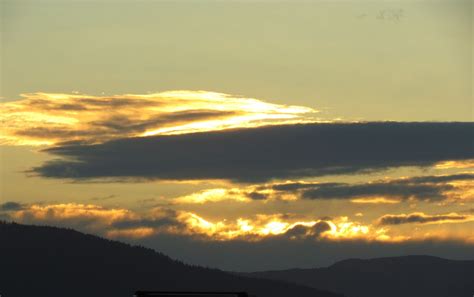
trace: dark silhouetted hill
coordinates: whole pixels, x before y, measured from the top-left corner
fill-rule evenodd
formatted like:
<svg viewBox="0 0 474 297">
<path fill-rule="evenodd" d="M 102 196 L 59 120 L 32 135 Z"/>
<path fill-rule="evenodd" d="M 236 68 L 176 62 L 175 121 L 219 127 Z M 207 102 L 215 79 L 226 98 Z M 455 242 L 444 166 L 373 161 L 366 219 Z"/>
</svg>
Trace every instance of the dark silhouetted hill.
<svg viewBox="0 0 474 297">
<path fill-rule="evenodd" d="M 254 279 L 242 276 L 238 276 L 218 270 L 186 265 L 150 249 L 133 246 L 66 229 L 15 224 L 0 222 L 0 295 L 7 297 L 118 297 L 124 296 L 131 297 L 135 290 L 203 290 L 246 291 L 261 297 L 335 297 L 340 295 L 278 281 Z"/>
<path fill-rule="evenodd" d="M 366 260 L 358 259 L 350 259 L 338 262 L 331 266 L 325 268 L 305 269 L 295 269 L 279 271 L 270 271 L 247 274 L 256 277 L 278 280 L 282 280 L 342 293 L 349 297 L 474 297 L 474 261 L 457 261 L 428 256 L 405 256 L 401 257 L 382 258 Z"/>
</svg>

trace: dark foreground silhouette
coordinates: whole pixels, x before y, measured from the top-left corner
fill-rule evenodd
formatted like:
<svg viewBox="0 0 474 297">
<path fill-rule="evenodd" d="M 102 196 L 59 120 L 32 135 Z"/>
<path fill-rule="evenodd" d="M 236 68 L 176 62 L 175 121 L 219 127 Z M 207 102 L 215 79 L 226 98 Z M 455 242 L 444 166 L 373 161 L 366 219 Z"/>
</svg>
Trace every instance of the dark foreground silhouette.
<svg viewBox="0 0 474 297">
<path fill-rule="evenodd" d="M 295 269 L 279 271 L 256 272 L 247 275 L 264 278 L 287 281 L 342 293 L 349 297 L 474 297 L 474 261 L 457 261 L 428 256 L 406 256 L 402 257 L 382 258 L 368 260 L 354 259 L 344 260 L 326 268 L 306 269 Z"/>
<path fill-rule="evenodd" d="M 147 248 L 132 246 L 67 229 L 6 223 L 0 222 L 0 293 L 2 297 L 121 297 L 131 297 L 136 290 L 191 291 L 245 291 L 259 297 L 333 297 L 343 296 L 308 287 L 270 280 L 253 279 L 248 277 L 238 276 L 219 270 L 187 265 Z"/>
<path fill-rule="evenodd" d="M 138 291 L 134 293 L 134 297 L 253 297 L 244 292 L 180 292 L 174 291 L 170 292 L 156 291 L 151 292 L 145 291 Z"/>
</svg>

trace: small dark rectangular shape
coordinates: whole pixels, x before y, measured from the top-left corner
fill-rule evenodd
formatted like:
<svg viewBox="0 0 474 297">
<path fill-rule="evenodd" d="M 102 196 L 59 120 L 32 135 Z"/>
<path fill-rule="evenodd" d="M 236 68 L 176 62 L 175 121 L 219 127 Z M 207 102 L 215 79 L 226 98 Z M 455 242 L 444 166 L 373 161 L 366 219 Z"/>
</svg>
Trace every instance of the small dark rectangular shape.
<svg viewBox="0 0 474 297">
<path fill-rule="evenodd" d="M 135 293 L 135 297 L 249 297 L 247 293 L 243 292 L 179 292 L 157 291 L 138 291 Z"/>
</svg>

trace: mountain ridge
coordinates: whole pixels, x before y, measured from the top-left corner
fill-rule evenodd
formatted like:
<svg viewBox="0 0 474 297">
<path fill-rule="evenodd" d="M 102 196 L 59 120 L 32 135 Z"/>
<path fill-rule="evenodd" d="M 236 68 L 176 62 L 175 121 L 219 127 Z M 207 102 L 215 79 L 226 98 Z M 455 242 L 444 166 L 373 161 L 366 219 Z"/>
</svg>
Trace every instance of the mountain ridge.
<svg viewBox="0 0 474 297">
<path fill-rule="evenodd" d="M 361 259 L 353 258 L 340 261 L 326 267 L 301 269 L 293 269 L 270 271 L 263 271 L 245 274 L 250 276 L 268 279 L 282 280 L 342 293 L 349 297 L 393 297 L 397 296 L 412 297 L 471 297 L 474 293 L 474 260 L 454 260 L 425 255 L 410 255 L 408 256 L 375 258 L 371 259 Z"/>
<path fill-rule="evenodd" d="M 343 297 L 341 295 L 300 285 L 286 283 L 281 281 L 255 279 L 245 276 L 238 276 L 221 270 L 189 265 L 172 259 L 154 250 L 106 239 L 72 230 L 57 227 L 25 225 L 0 222 L 0 295 L 8 297 L 80 297 L 132 296 L 136 290 L 191 291 L 246 291 L 259 297 Z"/>
</svg>

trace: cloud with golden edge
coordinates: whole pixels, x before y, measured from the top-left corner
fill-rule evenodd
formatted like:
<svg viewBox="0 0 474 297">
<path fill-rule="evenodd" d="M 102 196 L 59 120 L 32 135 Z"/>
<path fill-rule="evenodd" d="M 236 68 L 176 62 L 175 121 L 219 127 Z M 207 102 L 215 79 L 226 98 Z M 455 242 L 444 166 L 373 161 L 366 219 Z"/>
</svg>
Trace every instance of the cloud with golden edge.
<svg viewBox="0 0 474 297">
<path fill-rule="evenodd" d="M 46 205 L 34 204 L 17 211 L 12 214 L 12 218 L 21 221 L 54 221 L 77 220 L 81 220 L 85 221 L 92 220 L 99 221 L 104 224 L 109 224 L 115 221 L 126 219 L 129 219 L 135 216 L 131 211 L 120 208 L 105 208 L 101 206 L 89 204 L 63 203 L 61 204 L 56 204 Z"/>
<path fill-rule="evenodd" d="M 306 181 L 291 181 L 267 183 L 236 187 L 208 189 L 186 195 L 173 199 L 174 204 L 202 204 L 210 202 L 231 201 L 246 203 L 253 201 L 272 201 L 276 200 L 291 201 L 302 199 L 312 200 L 337 199 L 348 199 L 351 203 L 360 204 L 397 204 L 407 200 L 411 201 L 418 200 L 451 202 L 458 201 L 468 201 L 474 199 L 474 176 L 472 172 L 466 172 L 452 175 L 419 176 L 377 180 L 354 184 L 342 183 L 325 183 Z"/>
<path fill-rule="evenodd" d="M 173 199 L 173 204 L 202 204 L 211 202 L 232 201 L 246 203 L 254 201 L 282 200 L 287 201 L 292 201 L 299 198 L 293 194 L 283 194 L 279 193 L 276 195 L 275 191 L 270 188 L 262 188 L 265 186 L 257 185 L 246 186 L 225 188 L 215 188 L 207 189 L 197 192 L 178 197 Z"/>
<path fill-rule="evenodd" d="M 68 204 L 58 204 L 42 205 L 38 204 L 24 205 L 20 208 L 4 208 L 10 219 L 22 223 L 45 224 L 76 228 L 83 231 L 94 232 L 110 237 L 119 237 L 140 238 L 162 233 L 182 235 L 199 236 L 214 240 L 230 240 L 234 239 L 259 240 L 273 236 L 281 236 L 296 227 L 306 228 L 304 236 L 324 236 L 330 239 L 352 238 L 360 236 L 365 236 L 370 228 L 354 222 L 349 222 L 347 217 L 331 221 L 313 220 L 302 220 L 279 214 L 269 215 L 260 214 L 250 218 L 240 218 L 234 221 L 226 220 L 210 221 L 192 212 L 171 210 L 158 207 L 150 210 L 145 213 L 139 213 L 121 208 L 108 208 L 96 205 L 86 204 L 66 203 Z M 313 229 L 316 225 L 320 229 Z"/>
<path fill-rule="evenodd" d="M 211 189 L 208 189 L 173 199 L 174 204 L 201 204 L 211 202 L 229 201 L 230 200 L 240 202 L 249 202 L 252 200 L 247 197 L 245 191 L 238 188 L 224 189 L 226 188 L 215 188 Z"/>
<path fill-rule="evenodd" d="M 360 204 L 396 204 L 402 202 L 399 200 L 394 199 L 390 199 L 383 197 L 377 197 L 373 198 L 361 198 L 349 200 L 353 203 Z"/>
<path fill-rule="evenodd" d="M 277 238 L 289 240 L 361 241 L 394 243 L 412 241 L 420 241 L 429 239 L 438 240 L 450 240 L 454 239 L 468 242 L 468 238 L 474 239 L 474 234 L 464 231 L 460 235 L 449 230 L 425 229 L 407 231 L 398 227 L 407 223 L 417 223 L 421 226 L 429 226 L 433 224 L 458 223 L 468 223 L 474 221 L 474 216 L 467 214 L 462 215 L 455 213 L 436 215 L 427 215 L 423 213 L 416 213 L 396 215 L 386 215 L 378 219 L 377 224 L 363 223 L 352 220 L 345 216 L 321 219 L 309 219 L 295 215 L 275 214 L 260 214 L 249 217 L 243 217 L 233 220 L 210 220 L 190 211 L 180 211 L 159 207 L 140 213 L 121 208 L 108 208 L 96 205 L 68 203 L 45 205 L 33 204 L 29 205 L 23 204 L 19 207 L 0 207 L 0 215 L 20 223 L 53 225 L 77 229 L 81 231 L 90 232 L 111 238 L 125 238 L 136 239 L 149 237 L 161 234 L 170 234 L 182 236 L 189 236 L 201 240 L 224 241 L 238 240 L 253 241 L 259 241 L 271 238 Z"/>
<path fill-rule="evenodd" d="M 116 229 L 110 230 L 106 232 L 106 236 L 110 238 L 116 238 L 120 237 L 137 239 L 138 238 L 143 238 L 151 236 L 157 233 L 155 231 L 153 228 L 149 227 L 137 227 L 139 228 L 120 229 Z"/>
<path fill-rule="evenodd" d="M 257 241 L 276 236 L 285 237 L 291 240 L 296 239 L 310 238 L 332 240 L 351 240 L 358 239 L 363 240 L 390 241 L 392 238 L 386 232 L 387 228 L 374 228 L 373 226 L 351 221 L 346 217 L 341 217 L 330 220 L 311 220 L 285 219 L 283 215 L 257 215 L 254 219 L 246 218 L 240 218 L 233 222 L 222 220 L 213 222 L 205 219 L 194 213 L 181 213 L 181 220 L 185 222 L 191 234 L 200 234 L 214 240 L 226 240 L 241 239 L 253 241 Z"/>
<path fill-rule="evenodd" d="M 445 161 L 435 164 L 434 168 L 437 169 L 470 169 L 474 168 L 474 161 L 472 158 L 471 160 L 457 161 Z"/>
<path fill-rule="evenodd" d="M 474 199 L 474 173 L 470 171 L 447 175 L 435 175 L 417 176 L 394 178 L 387 178 L 357 183 L 353 183 L 305 181 L 290 181 L 269 183 L 251 187 L 246 189 L 246 195 L 254 200 L 263 199 L 275 199 L 292 200 L 303 199 L 312 200 L 345 199 L 357 204 L 396 204 L 405 201 L 449 201 L 451 202 L 461 200 L 465 201 Z"/>
<path fill-rule="evenodd" d="M 319 111 L 308 107 L 277 104 L 269 103 L 258 99 L 204 91 L 168 91 L 154 94 L 130 94 L 107 96 L 95 96 L 79 94 L 30 93 L 21 95 L 22 99 L 15 101 L 0 103 L 0 120 L 2 127 L 0 134 L 0 144 L 21 145 L 52 145 L 64 142 L 77 141 L 92 143 L 100 143 L 110 140 L 129 137 L 143 137 L 157 135 L 168 135 L 241 128 L 257 127 L 269 125 L 307 123 L 317 122 L 313 115 Z"/>
<path fill-rule="evenodd" d="M 421 224 L 436 224 L 459 223 L 463 223 L 470 222 L 474 221 L 474 216 L 470 215 L 463 215 L 455 213 L 428 215 L 422 212 L 416 212 L 408 214 L 400 214 L 396 215 L 390 214 L 385 215 L 379 218 L 378 221 L 380 225 L 397 225 L 414 223 Z"/>
</svg>

